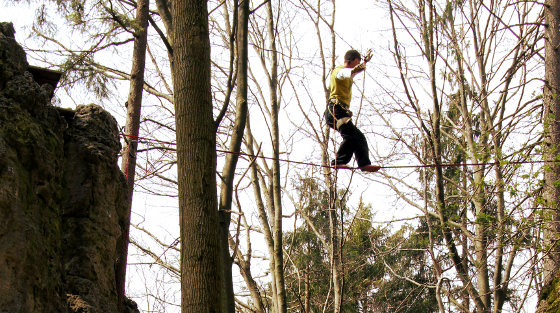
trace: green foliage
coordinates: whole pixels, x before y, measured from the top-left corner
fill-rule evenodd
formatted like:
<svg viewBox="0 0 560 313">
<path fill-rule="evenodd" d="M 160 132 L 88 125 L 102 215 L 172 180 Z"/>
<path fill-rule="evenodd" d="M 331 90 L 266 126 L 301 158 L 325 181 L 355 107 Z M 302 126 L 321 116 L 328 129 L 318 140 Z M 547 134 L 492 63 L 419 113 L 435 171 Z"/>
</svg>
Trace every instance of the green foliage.
<svg viewBox="0 0 560 313">
<path fill-rule="evenodd" d="M 378 263 L 383 262 L 386 268 L 384 277 L 375 283 L 376 291 L 373 295 L 373 305 L 375 312 L 387 313 L 392 312 L 437 312 L 437 303 L 433 286 L 435 281 L 426 250 L 428 246 L 427 231 L 425 224 L 416 229 L 410 226 L 404 226 L 394 234 L 377 243 Z"/>
<path fill-rule="evenodd" d="M 451 1 L 447 1 L 445 8 L 441 15 L 441 19 L 443 22 L 447 22 L 449 25 L 453 26 L 454 20 L 453 14 L 455 9 L 456 11 L 457 7 L 459 7 L 463 5 L 463 1 L 461 0 L 455 0 Z"/>
<path fill-rule="evenodd" d="M 490 226 L 493 222 L 494 218 L 492 215 L 483 213 L 479 213 L 477 217 L 476 218 L 476 223 L 479 224 L 486 225 Z"/>
<path fill-rule="evenodd" d="M 71 0 L 73 1 L 69 1 L 67 17 L 67 19 L 76 25 L 82 25 L 86 23 L 86 21 L 84 18 L 84 11 L 85 5 L 83 1 L 79 0 Z"/>
<path fill-rule="evenodd" d="M 61 63 L 61 68 L 64 73 L 60 85 L 64 87 L 68 86 L 69 87 L 73 86 L 77 83 L 81 82 L 87 86 L 100 98 L 107 98 L 111 95 L 110 90 L 114 90 L 114 82 L 102 71 L 94 65 L 93 55 L 86 52 L 70 55 L 62 65 Z"/>
<path fill-rule="evenodd" d="M 58 86 L 65 88 L 66 92 L 78 90 L 82 85 L 98 99 L 111 98 L 116 90 L 116 82 L 120 79 L 126 78 L 128 71 L 114 68 L 120 66 L 107 61 L 107 54 L 112 55 L 122 53 L 124 46 L 133 41 L 133 33 L 138 28 L 134 21 L 134 11 L 121 3 L 105 0 L 96 1 L 72 0 L 70 1 L 58 1 L 56 9 L 46 5 L 40 6 L 36 12 L 34 27 L 34 34 L 42 43 L 45 48 L 52 51 L 47 62 L 55 69 L 64 73 Z M 65 20 L 65 25 L 59 22 L 61 15 Z M 105 66 L 101 63 L 110 63 Z M 76 37 L 75 32 L 80 32 Z"/>
<path fill-rule="evenodd" d="M 371 221 L 373 217 L 372 208 L 362 204 L 350 215 L 351 209 L 346 207 L 343 199 L 341 203 L 347 216 L 351 216 L 345 223 L 343 251 L 344 275 L 344 300 L 341 312 L 435 312 L 437 307 L 434 290 L 425 286 L 420 287 L 402 278 L 401 275 L 426 285 L 433 280 L 425 249 L 428 244 L 426 228 L 416 230 L 406 225 L 393 235 L 388 228 L 374 226 Z M 322 312 L 326 305 L 327 311 L 332 310 L 332 300 L 330 258 L 328 249 L 306 223 L 298 227 L 292 232 L 285 233 L 285 250 L 289 255 L 290 264 L 286 269 L 286 287 L 290 311 L 306 312 L 306 303 L 309 307 L 309 312 Z M 328 193 L 313 179 L 305 178 L 294 184 L 299 194 L 299 201 L 321 235 L 326 237 L 329 233 L 328 206 Z M 398 275 L 393 275 L 389 267 Z"/>
</svg>

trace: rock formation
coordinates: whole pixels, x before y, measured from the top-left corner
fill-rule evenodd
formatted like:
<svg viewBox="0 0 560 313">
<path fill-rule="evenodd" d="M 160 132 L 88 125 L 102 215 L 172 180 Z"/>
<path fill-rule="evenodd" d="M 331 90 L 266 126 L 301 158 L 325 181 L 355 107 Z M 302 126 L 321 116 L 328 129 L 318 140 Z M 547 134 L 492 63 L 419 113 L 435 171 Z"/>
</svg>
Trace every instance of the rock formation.
<svg viewBox="0 0 560 313">
<path fill-rule="evenodd" d="M 127 205 L 125 180 L 117 165 L 117 159 L 120 148 L 117 123 L 114 118 L 100 107 L 95 105 L 80 106 L 74 111 L 54 107 L 50 104 L 51 86 L 40 86 L 29 72 L 24 50 L 15 42 L 13 25 L 0 22 L 0 312 L 101 312 L 105 313 L 118 312 L 114 267 L 117 256 L 117 244 L 121 237 L 121 229 Z M 123 312 L 133 312 L 134 303 L 128 302 Z"/>
</svg>

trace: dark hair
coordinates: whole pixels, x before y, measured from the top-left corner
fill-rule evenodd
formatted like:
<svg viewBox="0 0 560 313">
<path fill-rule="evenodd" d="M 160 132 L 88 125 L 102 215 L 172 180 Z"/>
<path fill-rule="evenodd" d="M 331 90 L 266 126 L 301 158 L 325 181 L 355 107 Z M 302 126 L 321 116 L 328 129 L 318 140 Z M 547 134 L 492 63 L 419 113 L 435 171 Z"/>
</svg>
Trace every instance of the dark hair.
<svg viewBox="0 0 560 313">
<path fill-rule="evenodd" d="M 361 57 L 360 53 L 356 50 L 348 50 L 345 54 L 344 58 L 345 62 L 349 62 L 352 61 L 357 58 L 361 59 Z"/>
</svg>

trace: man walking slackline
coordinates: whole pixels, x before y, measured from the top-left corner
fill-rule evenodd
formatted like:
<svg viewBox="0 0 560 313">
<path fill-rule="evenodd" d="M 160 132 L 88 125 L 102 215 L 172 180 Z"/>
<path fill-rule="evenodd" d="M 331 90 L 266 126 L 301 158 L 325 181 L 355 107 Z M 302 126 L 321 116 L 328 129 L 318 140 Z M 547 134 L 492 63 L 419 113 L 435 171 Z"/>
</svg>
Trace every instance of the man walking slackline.
<svg viewBox="0 0 560 313">
<path fill-rule="evenodd" d="M 353 153 L 361 171 L 368 172 L 375 172 L 379 170 L 380 166 L 372 165 L 368 155 L 369 152 L 366 138 L 363 134 L 351 121 L 352 113 L 349 109 L 353 79 L 355 75 L 365 70 L 365 64 L 372 58 L 369 52 L 363 62 L 360 53 L 355 50 L 348 50 L 344 57 L 344 64 L 335 68 L 332 72 L 330 79 L 329 91 L 330 93 L 329 98 L 324 116 L 328 126 L 340 132 L 343 140 L 336 154 L 336 158 L 330 164 L 335 168 L 348 168 L 347 163 L 351 160 Z"/>
</svg>

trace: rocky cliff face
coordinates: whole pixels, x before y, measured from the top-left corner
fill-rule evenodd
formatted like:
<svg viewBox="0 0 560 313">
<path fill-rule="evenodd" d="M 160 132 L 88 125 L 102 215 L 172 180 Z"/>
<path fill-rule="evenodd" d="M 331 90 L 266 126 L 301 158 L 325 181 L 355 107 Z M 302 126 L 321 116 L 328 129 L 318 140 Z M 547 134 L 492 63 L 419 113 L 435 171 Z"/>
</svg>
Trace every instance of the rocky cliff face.
<svg viewBox="0 0 560 313">
<path fill-rule="evenodd" d="M 50 105 L 51 87 L 38 85 L 27 70 L 28 66 L 23 49 L 15 42 L 12 24 L 0 23 L 0 312 L 117 312 L 117 302 L 114 265 L 117 257 L 116 249 L 127 204 L 125 181 L 117 165 L 117 155 L 120 149 L 117 124 L 113 117 L 97 105 L 80 106 L 74 111 L 56 108 Z"/>
</svg>

